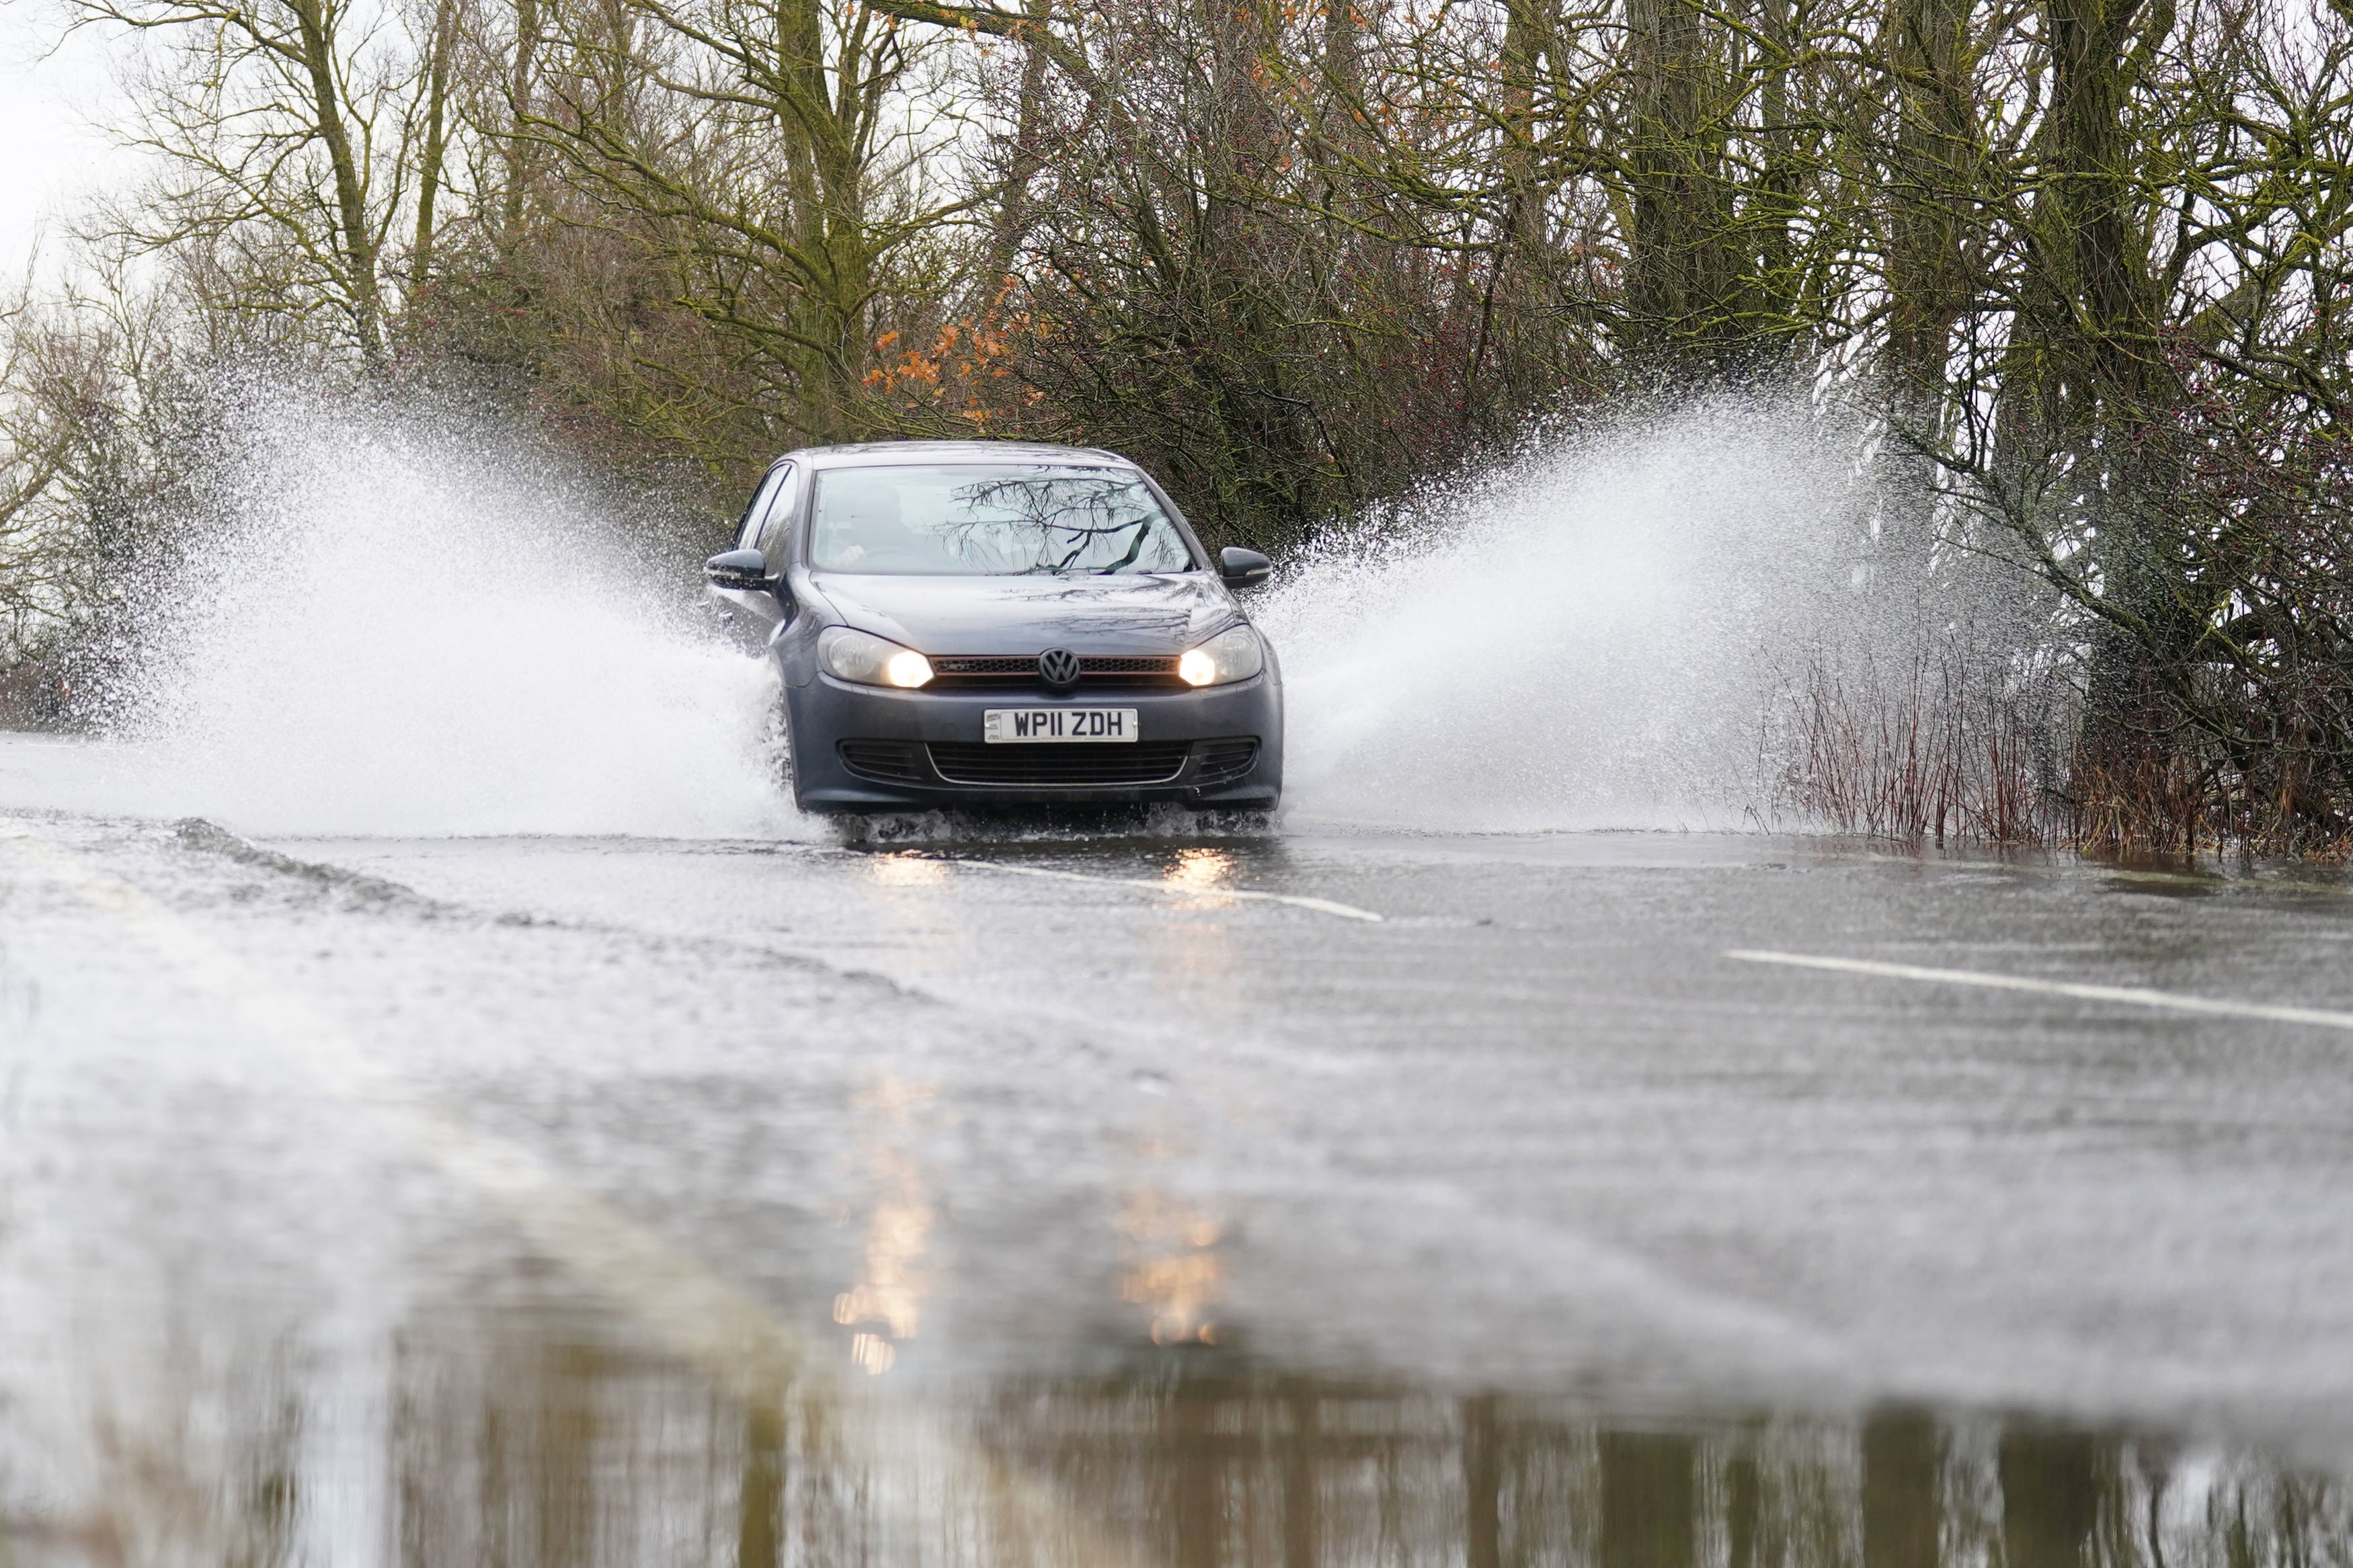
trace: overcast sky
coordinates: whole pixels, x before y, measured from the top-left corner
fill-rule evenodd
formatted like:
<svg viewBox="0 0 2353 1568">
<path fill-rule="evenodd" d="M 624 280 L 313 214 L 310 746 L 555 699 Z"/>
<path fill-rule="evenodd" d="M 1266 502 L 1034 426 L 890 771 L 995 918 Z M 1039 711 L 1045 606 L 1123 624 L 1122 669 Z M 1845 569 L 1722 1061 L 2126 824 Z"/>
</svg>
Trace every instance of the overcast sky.
<svg viewBox="0 0 2353 1568">
<path fill-rule="evenodd" d="M 58 248 L 58 231 L 90 192 L 127 179 L 135 163 L 100 130 L 111 104 L 119 101 L 108 57 L 124 46 L 118 37 L 86 32 L 45 59 L 61 32 L 60 10 L 40 0 L 0 0 L 0 266 L 10 281 L 21 277 L 37 234 L 48 231 L 47 250 Z"/>
</svg>

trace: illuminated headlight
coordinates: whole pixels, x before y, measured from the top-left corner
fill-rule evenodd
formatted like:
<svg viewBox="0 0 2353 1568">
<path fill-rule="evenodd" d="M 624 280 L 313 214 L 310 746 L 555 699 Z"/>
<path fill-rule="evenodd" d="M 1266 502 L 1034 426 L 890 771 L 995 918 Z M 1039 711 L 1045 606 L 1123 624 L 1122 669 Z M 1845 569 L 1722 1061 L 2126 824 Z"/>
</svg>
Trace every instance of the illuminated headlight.
<svg viewBox="0 0 2353 1568">
<path fill-rule="evenodd" d="M 1191 686 L 1199 687 L 1234 682 L 1257 675 L 1263 667 L 1263 649 L 1255 632 L 1246 625 L 1238 625 L 1180 656 L 1177 666 L 1178 677 Z"/>
<path fill-rule="evenodd" d="M 817 646 L 820 667 L 838 679 L 857 683 L 908 689 L 921 688 L 933 679 L 934 670 L 924 655 L 872 635 L 846 626 L 833 626 L 821 633 Z"/>
</svg>

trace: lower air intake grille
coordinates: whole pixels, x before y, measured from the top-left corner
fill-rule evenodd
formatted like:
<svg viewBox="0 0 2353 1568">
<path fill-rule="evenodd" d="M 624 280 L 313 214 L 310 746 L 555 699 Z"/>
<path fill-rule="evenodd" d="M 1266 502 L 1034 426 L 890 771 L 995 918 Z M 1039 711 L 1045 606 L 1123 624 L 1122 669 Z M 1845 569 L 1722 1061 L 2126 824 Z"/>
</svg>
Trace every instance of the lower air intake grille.
<svg viewBox="0 0 2353 1568">
<path fill-rule="evenodd" d="M 1185 766 L 1190 743 L 1182 741 L 1104 744 L 990 745 L 985 742 L 931 742 L 931 760 L 943 779 L 958 784 L 1035 786 L 1109 786 L 1158 784 L 1173 780 Z"/>
<path fill-rule="evenodd" d="M 1196 769 L 1192 783 L 1199 784 L 1223 784 L 1240 777 L 1249 772 L 1254 763 L 1259 743 L 1256 738 L 1222 738 L 1198 742 L 1196 749 Z"/>
<path fill-rule="evenodd" d="M 860 740 L 847 740 L 839 742 L 839 753 L 850 773 L 873 781 L 891 783 L 921 783 L 926 780 L 916 743 L 906 742 Z"/>
</svg>

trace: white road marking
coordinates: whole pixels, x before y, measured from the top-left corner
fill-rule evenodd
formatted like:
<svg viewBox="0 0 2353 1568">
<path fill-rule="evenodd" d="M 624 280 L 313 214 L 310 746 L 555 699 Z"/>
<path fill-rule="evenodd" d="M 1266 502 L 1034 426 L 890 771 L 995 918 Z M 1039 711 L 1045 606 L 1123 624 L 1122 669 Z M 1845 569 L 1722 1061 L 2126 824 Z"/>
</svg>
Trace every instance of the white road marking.
<svg viewBox="0 0 2353 1568">
<path fill-rule="evenodd" d="M 259 1037 L 275 1045 L 381 1122 L 405 1146 L 505 1213 L 532 1243 L 653 1333 L 665 1348 L 746 1406 L 824 1405 L 837 1436 L 864 1436 L 867 1461 L 880 1472 L 934 1455 L 945 1457 L 961 1485 L 950 1489 L 983 1501 L 982 1531 L 1008 1543 L 1007 1559 L 1089 1568 L 1138 1563 L 1134 1551 L 1076 1515 L 1058 1494 L 985 1448 L 941 1430 L 899 1402 L 861 1394 L 839 1362 L 755 1296 L 612 1204 L 582 1190 L 525 1146 L 471 1126 L 432 1103 L 417 1084 L 306 1001 L 272 986 L 243 962 L 146 894 L 19 823 L 0 819 L 0 845 L 10 845 L 88 903 L 117 917 Z"/>
<path fill-rule="evenodd" d="M 1888 978 L 2050 994 L 2207 1016 L 2238 1017 L 2353 1031 L 2353 1012 L 2208 998 L 2143 988 L 2053 981 L 1982 972 L 1757 950 L 1727 950 L 1725 956 L 1743 962 L 1792 966 Z"/>
<path fill-rule="evenodd" d="M 1107 886 L 1134 888 L 1170 895 L 1208 900 L 1236 899 L 1278 903 L 1345 919 L 1381 923 L 1385 918 L 1381 914 L 1333 900 L 1313 897 L 1213 887 L 1198 887 L 1156 879 L 1102 877 L 1037 868 L 1016 866 L 990 860 L 945 857 L 945 864 L 1016 875 Z"/>
</svg>

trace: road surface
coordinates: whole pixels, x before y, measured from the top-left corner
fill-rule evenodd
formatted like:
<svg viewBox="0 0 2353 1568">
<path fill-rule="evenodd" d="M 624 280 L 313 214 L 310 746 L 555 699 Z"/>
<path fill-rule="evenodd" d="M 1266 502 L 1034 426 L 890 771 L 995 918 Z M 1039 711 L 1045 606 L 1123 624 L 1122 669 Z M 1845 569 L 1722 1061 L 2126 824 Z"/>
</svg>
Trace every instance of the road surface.
<svg viewBox="0 0 2353 1568">
<path fill-rule="evenodd" d="M 75 744 L 10 736 L 0 762 L 0 1562 L 423 1563 L 1836 1563 L 2342 1561 L 2353 1536 L 2353 888 L 2330 872 L 2120 867 L 1737 835 L 1393 833 L 1304 821 L 1252 833 L 1052 833 L 948 824 L 894 838 L 326 837 L 74 805 Z"/>
</svg>

